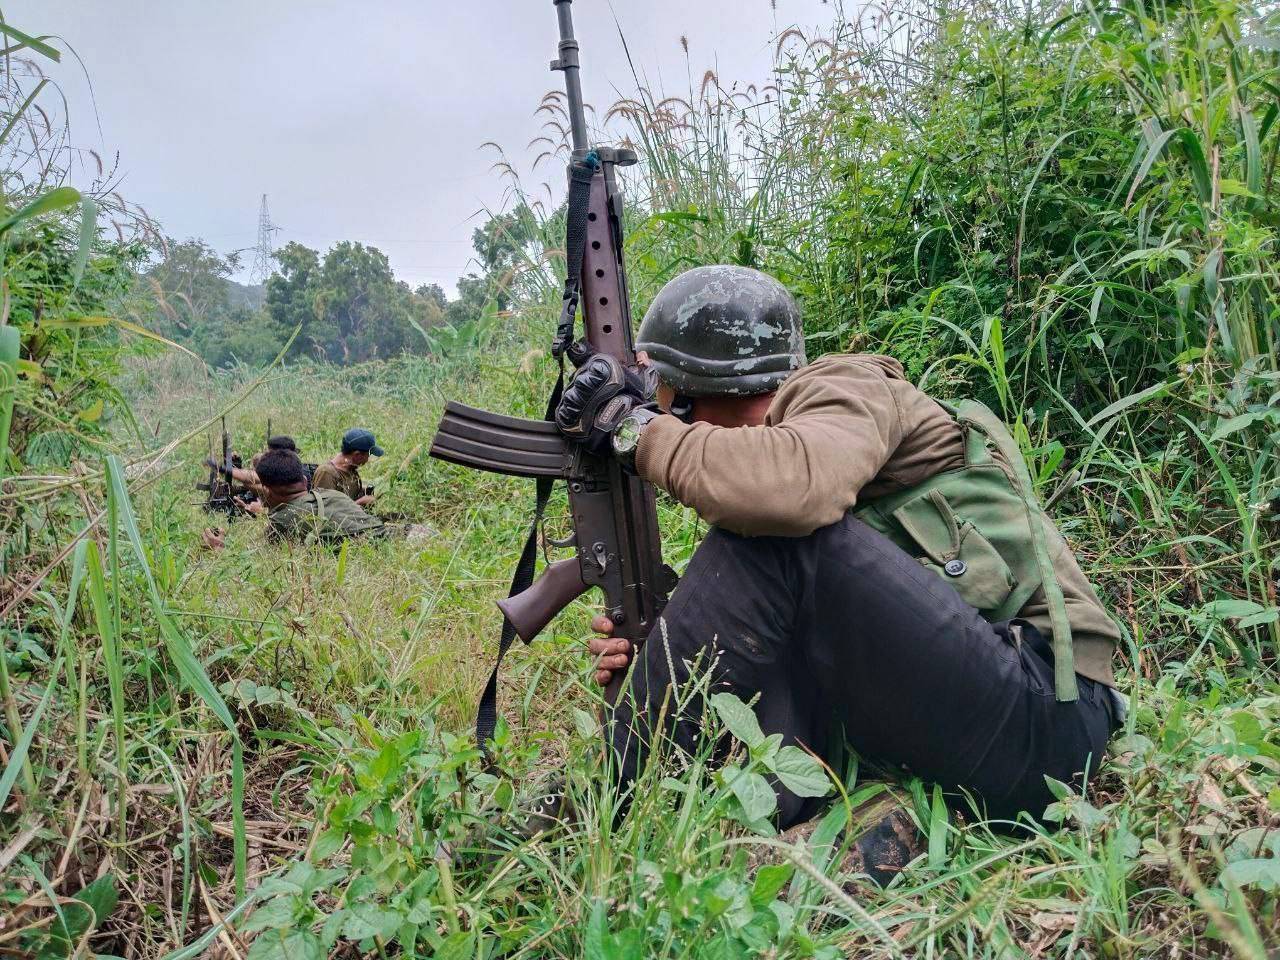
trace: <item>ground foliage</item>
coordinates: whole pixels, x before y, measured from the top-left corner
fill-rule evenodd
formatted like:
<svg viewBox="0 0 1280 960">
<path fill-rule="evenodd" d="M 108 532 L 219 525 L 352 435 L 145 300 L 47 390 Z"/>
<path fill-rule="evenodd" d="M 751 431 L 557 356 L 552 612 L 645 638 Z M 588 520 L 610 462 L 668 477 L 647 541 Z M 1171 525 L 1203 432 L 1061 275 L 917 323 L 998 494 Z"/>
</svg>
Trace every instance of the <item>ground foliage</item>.
<svg viewBox="0 0 1280 960">
<path fill-rule="evenodd" d="M 86 947 L 104 954 L 279 957 L 362 956 L 1263 956 L 1280 941 L 1280 769 L 1275 498 L 1277 425 L 1275 199 L 1278 34 L 1268 7 L 1197 0 L 1176 5 L 889 8 L 842 15 L 828 37 L 780 36 L 775 83 L 757 90 L 703 75 L 679 98 L 638 91 L 599 117 L 641 151 L 628 250 L 637 309 L 667 277 L 692 264 L 731 261 L 770 268 L 802 294 L 811 349 L 885 349 L 935 393 L 981 395 L 1012 424 L 1043 493 L 1124 631 L 1117 676 L 1134 707 L 1096 784 L 1082 796 L 1066 789 L 1016 835 L 950 812 L 932 785 L 909 780 L 898 792 L 928 838 L 928 852 L 884 892 L 841 875 L 846 826 L 887 789 L 859 767 L 823 775 L 807 757 L 781 752 L 737 701 L 715 698 L 706 725 L 741 744 L 729 767 L 665 757 L 647 771 L 631 814 L 619 823 L 603 771 L 584 638 L 589 607 L 579 603 L 537 646 L 517 651 L 504 682 L 499 779 L 482 769 L 466 730 L 494 641 L 493 608 L 518 549 L 531 495 L 520 483 L 430 462 L 423 449 L 445 396 L 537 417 L 552 371 L 538 351 L 554 325 L 561 217 L 513 184 L 513 209 L 480 238 L 503 282 L 503 311 L 479 310 L 451 325 L 430 358 L 209 373 L 180 356 L 133 358 L 121 378 L 119 329 L 99 324 L 45 342 L 30 315 L 11 313 L 24 341 L 15 423 L 51 416 L 74 440 L 59 465 L 36 459 L 29 426 L 13 434 L 0 503 L 6 550 L 0 597 L 4 635 L 0 796 L 0 950 L 54 957 Z M 233 523 L 221 555 L 201 553 L 194 481 L 210 417 L 225 409 L 238 437 L 288 429 L 311 460 L 330 451 L 356 408 L 389 452 L 373 473 L 386 509 L 417 516 L 441 532 L 430 544 L 356 544 L 336 552 L 269 547 L 251 520 Z M 567 768 L 580 820 L 542 840 L 513 847 L 475 837 L 477 823 L 499 824 L 551 767 Z M 767 772 L 834 795 L 832 811 L 806 839 L 772 836 Z M 29 217 L 28 250 L 78 269 L 82 218 Z M 58 400 L 56 369 L 100 362 L 101 415 Z M 693 515 L 664 502 L 666 553 L 681 566 L 701 533 Z M 6 303 L 56 302 L 5 253 Z M 549 151 L 559 147 L 559 97 L 548 95 Z M 10 211 L 56 184 L 24 194 L 8 180 Z M 113 248 L 86 257 L 108 271 Z"/>
</svg>

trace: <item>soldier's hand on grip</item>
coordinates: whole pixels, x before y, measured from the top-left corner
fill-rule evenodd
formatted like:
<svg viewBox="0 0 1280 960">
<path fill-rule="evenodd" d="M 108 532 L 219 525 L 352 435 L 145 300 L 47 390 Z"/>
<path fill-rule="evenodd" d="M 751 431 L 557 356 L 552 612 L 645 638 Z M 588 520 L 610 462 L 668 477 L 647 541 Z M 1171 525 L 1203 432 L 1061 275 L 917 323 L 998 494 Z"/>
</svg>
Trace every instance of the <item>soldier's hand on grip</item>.
<svg viewBox="0 0 1280 960">
<path fill-rule="evenodd" d="M 611 637 L 615 625 L 608 616 L 601 614 L 593 618 L 591 627 L 599 636 L 591 638 L 588 645 L 589 652 L 595 658 L 594 675 L 597 683 L 601 686 L 607 686 L 617 671 L 625 671 L 630 661 L 633 646 L 629 640 Z"/>
<path fill-rule="evenodd" d="M 621 420 L 633 409 L 651 401 L 655 386 L 653 376 L 644 369 L 626 367 L 614 357 L 594 352 L 584 359 L 566 390 L 555 412 L 555 422 L 565 436 L 582 444 L 593 453 L 603 456 L 610 452 L 610 436 Z"/>
</svg>

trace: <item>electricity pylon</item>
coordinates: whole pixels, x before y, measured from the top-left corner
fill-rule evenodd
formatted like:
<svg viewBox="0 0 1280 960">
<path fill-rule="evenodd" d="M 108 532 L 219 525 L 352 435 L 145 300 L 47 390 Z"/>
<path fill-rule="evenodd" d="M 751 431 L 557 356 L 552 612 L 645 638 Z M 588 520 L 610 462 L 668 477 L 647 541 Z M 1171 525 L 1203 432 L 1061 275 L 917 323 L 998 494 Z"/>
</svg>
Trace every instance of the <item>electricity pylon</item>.
<svg viewBox="0 0 1280 960">
<path fill-rule="evenodd" d="M 281 229 L 271 223 L 266 193 L 261 197 L 257 243 L 254 249 L 255 255 L 249 278 L 253 284 L 263 284 L 273 271 L 273 234 Z"/>
</svg>

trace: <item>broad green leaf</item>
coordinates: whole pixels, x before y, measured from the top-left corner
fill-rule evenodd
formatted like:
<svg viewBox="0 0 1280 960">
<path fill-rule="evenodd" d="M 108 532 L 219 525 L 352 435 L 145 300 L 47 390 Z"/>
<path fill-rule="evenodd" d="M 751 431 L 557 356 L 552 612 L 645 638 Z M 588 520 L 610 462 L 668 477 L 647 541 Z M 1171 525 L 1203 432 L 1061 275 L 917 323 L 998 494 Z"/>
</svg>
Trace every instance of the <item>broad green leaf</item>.
<svg viewBox="0 0 1280 960">
<path fill-rule="evenodd" d="M 327 917 L 321 928 L 320 937 L 322 948 L 327 954 L 331 949 L 339 936 L 347 914 L 346 909 L 338 909 Z"/>
<path fill-rule="evenodd" d="M 1260 826 L 1245 830 L 1235 837 L 1225 852 L 1226 860 L 1231 861 L 1253 858 L 1267 853 L 1280 858 L 1280 827 Z"/>
<path fill-rule="evenodd" d="M 1220 874 L 1219 881 L 1223 887 L 1254 887 L 1262 891 L 1280 890 L 1280 857 L 1270 857 L 1241 860 L 1228 864 Z"/>
<path fill-rule="evenodd" d="M 475 957 L 476 951 L 475 941 L 476 935 L 474 930 L 454 932 L 444 940 L 434 954 L 434 960 L 471 960 Z"/>
<path fill-rule="evenodd" d="M 14 227 L 26 220 L 63 209 L 80 201 L 82 195 L 72 187 L 58 187 L 35 199 L 7 218 L 0 222 L 0 236 L 2 236 Z"/>
<path fill-rule="evenodd" d="M 1168 382 L 1161 382 L 1129 395 L 1110 404 L 1087 421 L 1085 426 L 1090 428 L 1129 408 L 1148 400 L 1165 394 L 1172 385 Z"/>
<path fill-rule="evenodd" d="M 1212 601 L 1203 605 L 1200 612 L 1204 615 L 1216 620 L 1234 619 L 1262 614 L 1267 608 L 1253 601 L 1240 599 L 1224 599 Z"/>
<path fill-rule="evenodd" d="M 585 929 L 583 944 L 583 954 L 586 960 L 609 960 L 606 954 L 605 942 L 608 934 L 607 920 L 603 901 L 596 897 L 592 904 L 592 909 Z"/>
<path fill-rule="evenodd" d="M 1257 422 L 1276 418 L 1277 414 L 1271 410 L 1248 412 L 1219 422 L 1208 439 L 1212 442 L 1218 442 L 1235 433 L 1247 428 Z"/>
<path fill-rule="evenodd" d="M 346 838 L 345 833 L 339 829 L 330 827 L 320 835 L 312 849 L 311 856 L 312 861 L 320 862 L 331 856 L 340 849 Z"/>
<path fill-rule="evenodd" d="M 580 708 L 573 708 L 573 715 L 575 726 L 580 736 L 588 740 L 595 740 L 600 734 L 600 728 L 598 720 L 594 714 Z"/>
<path fill-rule="evenodd" d="M 293 926 L 295 904 L 299 902 L 293 895 L 283 895 L 272 898 L 256 910 L 252 914 L 240 927 L 243 932 L 254 932 L 269 929 L 280 929 Z"/>
<path fill-rule="evenodd" d="M 369 902 L 365 902 L 349 905 L 342 933 L 351 940 L 360 940 L 377 937 L 387 941 L 392 938 L 405 918 L 400 911 Z"/>
<path fill-rule="evenodd" d="M 1239 741 L 1247 745 L 1256 745 L 1264 741 L 1266 732 L 1260 719 L 1247 711 L 1239 710 L 1232 713 L 1229 718 L 1229 722 Z M 1280 838 L 1280 831 L 1276 834 Z"/>
<path fill-rule="evenodd" d="M 58 672 L 62 661 L 60 657 L 52 672 L 52 677 L 41 699 L 11 751 L 3 772 L 0 776 L 0 809 L 4 808 L 13 785 L 25 763 L 30 746 L 58 679 Z M 1 649 L 0 655 L 6 655 Z"/>
<path fill-rule="evenodd" d="M 1074 796 L 1072 789 L 1067 784 L 1045 774 L 1044 779 L 1049 790 L 1054 797 L 1060 801 L 1064 801 Z"/>
<path fill-rule="evenodd" d="M 78 286 L 83 276 L 96 234 L 96 226 L 98 211 L 98 204 L 90 198 L 84 196 L 81 200 L 81 218 L 77 251 L 73 264 L 72 275 L 74 285 Z"/>
<path fill-rule="evenodd" d="M 308 929 L 296 929 L 291 931 L 279 930 L 269 930 L 258 936 L 254 941 L 247 954 L 247 960 L 324 960 L 325 952 L 317 935 Z"/>
<path fill-rule="evenodd" d="M 1237 626 L 1242 629 L 1270 624 L 1280 619 L 1280 607 L 1268 607 L 1254 614 L 1243 617 L 1238 620 Z"/>
<path fill-rule="evenodd" d="M 722 692 L 710 696 L 711 705 L 726 727 L 735 738 L 750 748 L 760 745 L 765 739 L 754 712 L 737 697 L 730 693 Z"/>
<path fill-rule="evenodd" d="M 778 778 L 784 786 L 800 797 L 818 797 L 826 795 L 831 789 L 830 779 L 820 763 L 813 757 L 798 747 L 789 745 L 781 748 L 770 763 L 771 770 Z"/>
<path fill-rule="evenodd" d="M 765 865 L 759 868 L 752 886 L 750 897 L 750 902 L 757 908 L 764 907 L 772 902 L 791 878 L 795 868 L 789 863 Z"/>
<path fill-rule="evenodd" d="M 946 851 L 948 824 L 948 812 L 941 787 L 935 783 L 932 794 L 928 843 L 928 865 L 930 869 L 939 871 L 945 869 L 947 860 Z"/>
<path fill-rule="evenodd" d="M 741 805 L 748 821 L 757 821 L 762 820 L 772 814 L 776 807 L 776 794 L 765 778 L 759 774 L 736 766 L 728 766 L 722 772 L 725 780 Z"/>
<path fill-rule="evenodd" d="M 15 42 L 7 48 L 7 53 L 11 54 L 21 49 L 28 48 L 56 62 L 60 62 L 61 54 L 59 50 L 44 42 L 45 37 L 36 37 L 29 35 L 5 22 L 0 19 L 0 32 Z"/>
<path fill-rule="evenodd" d="M 118 899 L 114 877 L 108 874 L 95 880 L 74 895 L 74 902 L 64 902 L 60 913 L 61 917 L 52 927 L 54 941 L 67 955 L 87 931 L 98 928 L 115 909 Z"/>
</svg>

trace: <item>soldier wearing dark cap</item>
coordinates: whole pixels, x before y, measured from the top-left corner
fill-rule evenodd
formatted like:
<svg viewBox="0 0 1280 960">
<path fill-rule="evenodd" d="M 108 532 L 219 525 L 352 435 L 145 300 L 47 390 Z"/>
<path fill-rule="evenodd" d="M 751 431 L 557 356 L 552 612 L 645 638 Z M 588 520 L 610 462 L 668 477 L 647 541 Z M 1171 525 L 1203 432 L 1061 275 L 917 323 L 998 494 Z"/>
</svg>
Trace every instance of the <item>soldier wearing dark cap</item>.
<svg viewBox="0 0 1280 960">
<path fill-rule="evenodd" d="M 365 506 L 373 502 L 373 494 L 365 489 L 359 474 L 359 468 L 367 463 L 371 456 L 380 457 L 385 451 L 377 444 L 373 432 L 362 428 L 352 428 L 343 435 L 340 453 L 328 462 L 318 466 L 312 478 L 312 486 L 316 489 L 326 489 L 339 491 L 361 506 Z"/>
</svg>

